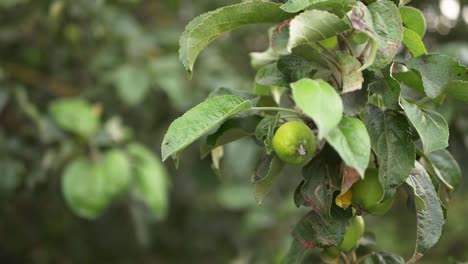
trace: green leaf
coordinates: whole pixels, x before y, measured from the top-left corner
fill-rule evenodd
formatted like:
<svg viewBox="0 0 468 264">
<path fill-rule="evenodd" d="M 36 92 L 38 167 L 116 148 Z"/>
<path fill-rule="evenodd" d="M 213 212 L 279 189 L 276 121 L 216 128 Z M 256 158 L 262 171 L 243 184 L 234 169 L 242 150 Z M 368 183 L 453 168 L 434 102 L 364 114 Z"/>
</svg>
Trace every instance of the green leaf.
<svg viewBox="0 0 468 264">
<path fill-rule="evenodd" d="M 158 157 L 144 146 L 137 143 L 132 143 L 127 146 L 127 151 L 132 159 L 136 177 L 135 196 L 146 203 L 156 218 L 163 219 L 167 214 L 168 207 L 170 182 L 169 177 L 165 168 Z"/>
<path fill-rule="evenodd" d="M 444 150 L 438 150 L 431 153 L 428 156 L 431 162 L 431 164 L 436 174 L 443 182 L 446 186 L 453 190 L 457 190 L 461 183 L 462 175 L 461 170 L 457 162 L 453 157 L 447 150 L 443 149 Z"/>
<path fill-rule="evenodd" d="M 150 87 L 150 83 L 149 74 L 142 69 L 131 65 L 124 65 L 120 67 L 113 73 L 112 78 L 114 84 L 121 99 L 127 104 L 132 106 L 137 104 L 141 102 L 147 93 Z"/>
<path fill-rule="evenodd" d="M 350 210 L 346 211 L 342 210 L 341 208 L 333 207 L 330 215 L 322 215 L 314 211 L 311 211 L 300 220 L 293 229 L 293 237 L 304 245 L 309 245 L 319 247 L 327 247 L 339 245 L 343 239 L 346 230 L 350 223 L 351 215 Z"/>
<path fill-rule="evenodd" d="M 65 98 L 56 100 L 52 102 L 49 106 L 49 112 L 52 117 L 57 123 L 61 127 L 65 130 L 78 134 L 85 137 L 88 137 L 95 133 L 98 128 L 99 124 L 99 118 L 98 113 L 94 111 L 92 107 L 85 99 L 76 97 L 77 98 Z"/>
<path fill-rule="evenodd" d="M 337 61 L 340 67 L 341 83 L 342 89 L 342 93 L 346 93 L 361 89 L 364 81 L 362 73 L 360 70 L 361 64 L 356 58 L 348 54 L 344 53 L 337 53 L 336 55 Z"/>
<path fill-rule="evenodd" d="M 272 141 L 274 136 L 275 129 L 279 120 L 280 114 L 279 116 L 279 112 L 276 116 L 267 116 L 259 122 L 255 130 L 255 135 L 257 140 L 262 141 L 263 141 L 265 146 L 266 152 L 269 156 L 272 153 L 273 149 Z"/>
<path fill-rule="evenodd" d="M 255 198 L 258 204 L 262 204 L 266 196 L 270 191 L 277 179 L 280 173 L 284 166 L 284 162 L 283 162 L 275 155 L 270 155 L 260 161 L 254 174 L 252 178 L 252 182 L 255 196 Z"/>
<path fill-rule="evenodd" d="M 112 149 L 105 153 L 103 159 L 98 166 L 102 169 L 106 179 L 106 191 L 108 195 L 111 199 L 127 191 L 131 181 L 131 167 L 130 162 L 128 158 L 123 151 L 116 149 Z"/>
<path fill-rule="evenodd" d="M 412 187 L 414 191 L 414 195 L 420 198 L 425 202 L 426 206 L 424 209 L 417 209 L 417 230 L 416 249 L 411 259 L 406 263 L 414 263 L 422 257 L 425 252 L 435 245 L 440 237 L 444 222 L 444 218 L 439 198 L 429 176 L 421 164 L 420 165 L 417 161 L 413 170 L 406 181 L 407 184 Z"/>
<path fill-rule="evenodd" d="M 445 93 L 449 96 L 461 101 L 468 103 L 468 81 L 454 80 L 455 81 L 450 81 L 445 84 L 443 89 Z"/>
<path fill-rule="evenodd" d="M 277 63 L 277 67 L 282 74 L 286 77 L 287 85 L 291 82 L 295 82 L 299 80 L 304 78 L 311 77 L 311 74 L 317 71 L 315 65 L 304 58 L 298 55 L 290 54 L 291 55 L 281 56 Z"/>
<path fill-rule="evenodd" d="M 299 108 L 308 116 L 313 119 L 319 129 L 318 137 L 321 139 L 325 137 L 333 129 L 338 125 L 342 117 L 343 105 L 340 97 L 333 87 L 326 82 L 322 80 L 303 79 L 291 84 L 293 96 L 293 98 Z"/>
<path fill-rule="evenodd" d="M 281 264 L 302 264 L 308 255 L 312 252 L 311 249 L 312 245 L 302 244 L 298 241 L 295 238 L 291 243 L 290 247 L 286 256 L 281 260 Z"/>
<path fill-rule="evenodd" d="M 336 35 L 349 29 L 348 24 L 337 16 L 331 13 L 324 11 L 313 9 L 315 10 L 308 10 L 303 12 L 292 19 L 290 23 L 290 33 L 288 47 L 289 50 L 300 45 L 327 39 Z"/>
<path fill-rule="evenodd" d="M 462 81 L 468 81 L 468 69 L 464 66 L 460 65 L 456 60 L 446 55 L 434 54 L 426 54 L 412 59 L 407 62 L 408 68 L 416 70 L 420 73 L 426 95 L 432 98 L 436 98 L 444 92 L 444 87 L 446 84 L 450 85 L 449 81 L 453 81 L 457 80 Z M 453 86 L 448 90 L 457 90 L 462 88 L 458 86 L 454 89 Z"/>
<path fill-rule="evenodd" d="M 443 149 L 448 146 L 449 132 L 448 125 L 445 119 L 438 113 L 433 111 L 425 110 L 420 109 L 417 105 L 413 104 L 403 99 L 401 101 L 401 105 L 404 110 L 407 117 L 411 123 L 416 129 L 421 139 L 423 145 L 424 153 L 426 154 L 436 150 Z"/>
<path fill-rule="evenodd" d="M 194 19 L 187 26 L 179 41 L 180 47 L 179 53 L 180 59 L 188 72 L 191 75 L 195 61 L 199 53 L 211 42 L 224 33 L 244 25 L 259 23 L 275 23 L 280 22 L 291 17 L 292 15 L 280 9 L 279 5 L 271 2 L 255 1 L 249 1 L 238 4 L 224 7 L 204 14 Z"/>
<path fill-rule="evenodd" d="M 336 150 L 347 165 L 354 168 L 363 177 L 369 162 L 371 146 L 369 135 L 364 124 L 358 118 L 343 117 L 338 126 L 329 133 L 326 137 L 327 142 Z"/>
<path fill-rule="evenodd" d="M 356 3 L 352 11 L 350 18 L 353 28 L 368 35 L 372 39 L 374 47 L 368 60 L 362 68 L 369 66 L 369 69 L 376 70 L 383 68 L 391 62 L 395 56 L 401 44 L 403 37 L 402 21 L 401 20 L 398 9 L 394 3 L 390 1 L 384 1 L 382 2 L 375 2 L 366 7 L 363 3 L 359 2 Z"/>
<path fill-rule="evenodd" d="M 221 96 L 210 98 L 191 109 L 171 123 L 163 140 L 161 149 L 163 161 L 173 154 L 179 152 L 199 138 L 213 129 L 228 118 L 246 109 L 250 108 L 251 102 L 234 95 L 224 95 L 226 96 Z"/>
<path fill-rule="evenodd" d="M 408 49 L 411 53 L 413 57 L 417 57 L 422 55 L 427 54 L 427 52 L 424 44 L 422 41 L 420 36 L 415 32 L 410 29 L 403 27 L 403 42 L 404 44 Z"/>
<path fill-rule="evenodd" d="M 348 11 L 351 7 L 350 8 L 351 4 L 355 2 L 355 0 L 289 0 L 281 6 L 281 9 L 291 13 L 296 13 L 305 9 L 311 7 L 317 8 L 318 7 L 334 9 L 343 9 L 344 12 Z"/>
<path fill-rule="evenodd" d="M 342 95 L 343 106 L 344 110 L 343 110 L 345 114 L 349 116 L 353 116 L 357 114 L 362 111 L 366 105 L 368 101 L 368 92 L 366 89 L 362 89 L 352 92 L 346 93 Z"/>
<path fill-rule="evenodd" d="M 410 71 L 402 72 L 397 72 L 392 74 L 392 75 L 400 84 L 420 92 L 424 94 L 424 88 L 421 76 L 418 71 L 414 70 L 408 70 Z"/>
<path fill-rule="evenodd" d="M 304 183 L 301 183 L 296 190 L 295 197 L 296 206 L 304 205 L 311 206 L 314 211 L 322 215 L 330 216 L 329 214 L 332 204 L 334 204 L 333 198 L 334 192 L 341 190 L 341 174 L 342 162 L 340 158 L 332 148 L 327 145 L 317 157 L 316 157 L 302 169 L 302 175 L 304 179 Z"/>
<path fill-rule="evenodd" d="M 110 198 L 106 189 L 108 183 L 107 181 L 105 172 L 98 166 L 97 166 L 84 157 L 81 157 L 74 160 L 66 166 L 63 173 L 62 186 L 62 190 L 66 203 L 71 210 L 77 215 L 84 218 L 93 219 L 97 218 L 104 210 L 110 202 Z"/>
<path fill-rule="evenodd" d="M 255 131 L 258 120 L 258 116 L 252 116 L 244 118 L 233 118 L 226 121 L 219 127 L 217 131 L 212 134 L 208 135 L 205 142 L 200 145 L 200 150 L 201 158 L 205 158 L 211 151 L 217 147 L 224 145 L 242 138 L 253 135 Z"/>
<path fill-rule="evenodd" d="M 287 78 L 278 68 L 276 63 L 272 63 L 260 68 L 257 72 L 255 78 L 255 83 L 258 84 L 265 86 L 282 86 L 286 87 L 289 83 L 288 84 Z"/>
<path fill-rule="evenodd" d="M 388 110 L 384 112 L 378 108 L 372 105 L 368 105 L 363 119 L 370 136 L 372 148 L 378 158 L 380 166 L 379 169 L 379 179 L 385 191 L 385 197 L 389 197 L 394 193 L 395 189 L 405 182 L 413 167 L 415 158 L 416 158 L 414 145 L 410 131 L 410 127 L 405 116 L 395 111 Z"/>
<path fill-rule="evenodd" d="M 403 6 L 399 8 L 399 12 L 401 16 L 404 25 L 409 29 L 415 32 L 422 39 L 426 31 L 426 21 L 424 16 L 422 12 L 416 8 L 407 6 Z"/>
<path fill-rule="evenodd" d="M 401 90 L 400 84 L 390 75 L 390 73 L 392 66 L 390 65 L 389 67 L 385 67 L 381 72 L 378 71 L 375 73 L 376 81 L 371 83 L 369 86 L 370 91 L 373 93 L 380 94 L 382 98 L 383 102 L 386 107 L 390 109 L 399 110 L 399 101 Z"/>
</svg>

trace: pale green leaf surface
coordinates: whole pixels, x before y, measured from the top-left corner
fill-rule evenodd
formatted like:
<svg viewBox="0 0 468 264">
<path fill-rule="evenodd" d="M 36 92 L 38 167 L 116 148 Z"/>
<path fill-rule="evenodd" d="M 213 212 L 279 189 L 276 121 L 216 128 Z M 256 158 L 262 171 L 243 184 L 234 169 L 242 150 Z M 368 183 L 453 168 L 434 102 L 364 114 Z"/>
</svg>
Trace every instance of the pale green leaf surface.
<svg viewBox="0 0 468 264">
<path fill-rule="evenodd" d="M 281 9 L 285 10 L 286 12 L 295 13 L 310 7 L 322 6 L 326 7 L 343 8 L 343 10 L 345 6 L 348 6 L 355 2 L 355 0 L 288 0 L 286 3 L 281 6 Z"/>
<path fill-rule="evenodd" d="M 422 165 L 416 162 L 411 174 L 405 182 L 412 187 L 415 195 L 424 201 L 426 205 L 425 209 L 417 209 L 417 228 L 416 249 L 411 259 L 406 263 L 413 263 L 422 257 L 425 252 L 435 245 L 441 235 L 442 227 L 444 223 L 444 218 L 439 198 L 429 176 Z"/>
<path fill-rule="evenodd" d="M 259 23 L 275 23 L 280 22 L 291 17 L 292 15 L 280 9 L 280 5 L 271 2 L 255 1 L 248 1 L 237 4 L 220 8 L 216 10 L 206 13 L 194 19 L 187 26 L 179 41 L 180 47 L 179 53 L 180 59 L 184 65 L 187 71 L 191 74 L 196 59 L 199 53 L 211 42 L 224 33 L 244 25 Z"/>
<path fill-rule="evenodd" d="M 409 29 L 410 29 L 419 35 L 420 38 L 424 38 L 423 37 L 426 31 L 426 22 L 425 18 L 423 14 L 419 9 L 413 7 L 405 6 L 398 8 L 404 25 Z"/>
<path fill-rule="evenodd" d="M 468 70 L 466 66 L 461 65 L 454 59 L 446 55 L 434 54 L 426 54 L 412 59 L 407 62 L 408 68 L 416 70 L 420 73 L 422 80 L 425 92 L 428 97 L 435 98 L 442 94 L 444 91 L 444 87 L 446 84 L 450 85 L 449 81 L 463 81 L 468 82 Z M 460 94 L 464 94 L 463 83 L 457 82 L 451 87 L 447 89 L 455 95 L 457 90 Z M 459 84 L 463 84 L 460 87 Z"/>
<path fill-rule="evenodd" d="M 358 118 L 343 117 L 337 127 L 331 131 L 326 137 L 327 142 L 336 150 L 348 166 L 352 167 L 363 177 L 369 162 L 371 146 L 369 135 L 364 124 Z"/>
<path fill-rule="evenodd" d="M 342 117 L 343 111 L 343 105 L 340 97 L 333 87 L 329 84 L 322 80 L 303 79 L 291 84 L 293 96 L 293 98 L 299 108 L 308 116 L 314 120 L 319 130 L 318 135 L 320 139 L 324 138 L 332 130 L 338 125 Z"/>
<path fill-rule="evenodd" d="M 442 149 L 444 150 L 438 150 L 431 153 L 428 156 L 437 175 L 450 189 L 455 190 L 459 187 L 461 182 L 462 176 L 461 170 L 457 162 L 448 150 Z"/>
<path fill-rule="evenodd" d="M 466 79 L 465 81 L 459 80 L 453 80 L 455 81 L 450 81 L 445 84 L 443 88 L 443 90 L 447 95 L 463 102 L 468 103 L 468 82 Z"/>
<path fill-rule="evenodd" d="M 290 23 L 290 33 L 288 47 L 289 50 L 300 45 L 327 39 L 336 35 L 349 29 L 348 23 L 331 13 L 324 11 L 314 9 L 303 12 L 292 19 Z"/>
<path fill-rule="evenodd" d="M 416 105 L 406 101 L 407 100 L 401 99 L 401 105 L 405 112 L 407 117 L 411 123 L 416 129 L 421 139 L 423 146 L 424 153 L 430 153 L 430 152 L 448 147 L 449 132 L 448 125 L 445 119 L 438 113 L 433 111 L 423 110 Z"/>
<path fill-rule="evenodd" d="M 224 95 L 226 96 L 221 96 L 210 98 L 191 109 L 171 123 L 163 140 L 161 149 L 163 161 L 173 154 L 179 152 L 199 138 L 213 129 L 218 125 L 228 118 L 238 113 L 251 107 L 251 102 L 234 95 Z"/>
<path fill-rule="evenodd" d="M 412 30 L 405 27 L 403 29 L 403 41 L 404 45 L 408 48 L 413 57 L 417 57 L 421 55 L 423 55 L 427 53 L 427 51 L 424 44 L 421 39 L 421 38 L 417 33 Z"/>
</svg>

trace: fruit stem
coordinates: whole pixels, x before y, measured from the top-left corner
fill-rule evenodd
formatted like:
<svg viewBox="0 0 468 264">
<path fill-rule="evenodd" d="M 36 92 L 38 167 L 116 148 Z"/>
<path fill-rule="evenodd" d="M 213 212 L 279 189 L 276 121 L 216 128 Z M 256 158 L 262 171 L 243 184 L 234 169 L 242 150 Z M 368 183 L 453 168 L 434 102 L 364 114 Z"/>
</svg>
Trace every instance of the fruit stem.
<svg viewBox="0 0 468 264">
<path fill-rule="evenodd" d="M 277 107 L 252 107 L 244 111 L 273 111 L 284 112 L 291 113 L 297 116 L 301 116 L 302 115 L 294 110 L 285 108 Z"/>
</svg>

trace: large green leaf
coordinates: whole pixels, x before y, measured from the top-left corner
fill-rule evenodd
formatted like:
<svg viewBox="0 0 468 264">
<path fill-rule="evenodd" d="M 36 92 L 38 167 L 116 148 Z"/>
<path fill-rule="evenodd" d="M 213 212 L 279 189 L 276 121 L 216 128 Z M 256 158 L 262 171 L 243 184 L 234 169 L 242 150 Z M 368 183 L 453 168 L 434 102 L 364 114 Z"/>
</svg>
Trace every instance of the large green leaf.
<svg viewBox="0 0 468 264">
<path fill-rule="evenodd" d="M 88 137 L 95 133 L 98 128 L 99 124 L 99 117 L 96 111 L 94 111 L 92 107 L 85 99 L 81 98 L 63 98 L 52 102 L 49 106 L 49 112 L 54 120 L 58 123 L 57 124 L 65 130 L 78 134 L 82 136 Z"/>
<path fill-rule="evenodd" d="M 451 97 L 452 97 L 463 102 L 468 103 L 468 81 L 456 80 L 452 81 L 450 81 L 444 85 L 444 92 Z"/>
<path fill-rule="evenodd" d="M 169 198 L 169 188 L 170 186 L 169 177 L 165 168 L 158 157 L 144 146 L 137 143 L 128 144 L 127 150 L 132 160 L 135 171 L 136 180 L 135 193 L 136 197 L 146 203 L 155 217 L 159 219 L 164 218 L 167 214 Z"/>
<path fill-rule="evenodd" d="M 436 174 L 444 183 L 448 187 L 453 190 L 455 190 L 459 187 L 461 182 L 462 176 L 461 170 L 457 162 L 453 157 L 448 151 L 444 149 L 445 150 L 440 150 L 432 152 L 428 156 L 431 162 L 431 164 Z"/>
<path fill-rule="evenodd" d="M 405 116 L 395 111 L 388 110 L 384 112 L 378 108 L 372 105 L 368 105 L 363 120 L 370 135 L 372 148 L 377 156 L 380 165 L 379 170 L 379 178 L 385 191 L 385 196 L 388 197 L 392 195 L 397 187 L 404 183 L 411 172 L 416 157 L 414 144 L 412 140 L 412 136 L 410 132 L 410 127 Z"/>
<path fill-rule="evenodd" d="M 422 12 L 419 10 L 413 7 L 405 6 L 398 8 L 404 25 L 409 29 L 410 29 L 416 33 L 417 33 L 420 38 L 424 36 L 426 29 L 426 21 L 424 16 Z"/>
<path fill-rule="evenodd" d="M 224 7 L 218 9 L 204 14 L 194 19 L 187 26 L 179 41 L 180 47 L 179 53 L 180 59 L 184 65 L 187 71 L 191 74 L 196 59 L 199 53 L 211 42 L 224 33 L 244 25 L 259 23 L 277 23 L 294 16 L 280 9 L 280 5 L 274 3 L 261 1 L 249 1 L 241 3 Z"/>
<path fill-rule="evenodd" d="M 371 53 L 369 61 L 365 63 L 366 67 L 368 65 L 371 70 L 377 70 L 383 68 L 391 62 L 396 54 L 401 44 L 403 37 L 402 21 L 397 7 L 392 1 L 382 1 L 373 3 L 367 6 L 360 2 L 356 3 L 353 9 L 350 17 L 353 28 L 368 35 L 372 39 L 374 47 Z"/>
<path fill-rule="evenodd" d="M 107 181 L 105 172 L 98 166 L 90 162 L 87 158 L 79 157 L 67 165 L 63 173 L 62 184 L 62 191 L 66 202 L 69 208 L 76 214 L 81 217 L 93 219 L 99 216 L 110 202 L 110 198 L 106 189 Z"/>
<path fill-rule="evenodd" d="M 423 55 L 427 53 L 425 46 L 421 39 L 421 38 L 417 33 L 412 30 L 405 27 L 403 29 L 403 42 L 412 55 L 413 57 L 417 57 Z"/>
<path fill-rule="evenodd" d="M 303 12 L 292 19 L 290 23 L 290 35 L 288 45 L 288 50 L 300 45 L 327 39 L 336 35 L 349 29 L 348 23 L 331 13 L 324 11 L 314 9 Z"/>
<path fill-rule="evenodd" d="M 403 99 L 402 98 L 401 104 L 409 120 L 416 129 L 417 130 L 422 142 L 424 151 L 426 154 L 439 149 L 443 149 L 448 146 L 449 132 L 448 125 L 446 121 L 443 116 L 436 112 L 427 110 L 423 110 L 419 108 L 416 104 L 413 104 Z"/>
<path fill-rule="evenodd" d="M 224 95 L 226 96 L 221 96 L 210 98 L 191 109 L 171 123 L 163 140 L 161 149 L 163 161 L 173 154 L 179 152 L 196 140 L 213 129 L 225 120 L 243 110 L 250 108 L 251 102 L 234 95 Z"/>
<path fill-rule="evenodd" d="M 368 133 L 364 124 L 358 118 L 343 117 L 337 127 L 331 131 L 326 137 L 327 142 L 338 152 L 347 165 L 357 170 L 359 174 L 363 177 L 369 162 L 371 147 L 370 139 Z"/>
<path fill-rule="evenodd" d="M 318 135 L 320 139 L 324 138 L 328 133 L 338 125 L 342 117 L 343 105 L 340 97 L 333 87 L 329 84 L 322 80 L 303 79 L 291 84 L 293 96 L 293 98 L 299 108 L 308 116 L 313 119 L 319 129 Z"/>
<path fill-rule="evenodd" d="M 426 95 L 432 98 L 435 98 L 444 92 L 444 86 L 452 84 L 450 81 L 461 81 L 468 82 L 468 69 L 464 66 L 460 65 L 456 60 L 446 55 L 434 54 L 426 54 L 412 59 L 407 62 L 408 68 L 416 70 L 420 73 Z M 468 89 L 468 86 L 462 84 L 447 89 L 456 96 L 458 92 Z"/>
<path fill-rule="evenodd" d="M 417 208 L 417 231 L 416 248 L 412 258 L 406 263 L 413 263 L 422 257 L 425 252 L 435 245 L 440 237 L 444 220 L 441 204 L 436 191 L 431 181 L 431 179 L 421 164 L 416 162 L 415 166 L 410 175 L 406 181 L 407 184 L 412 187 L 414 191 L 414 195 L 425 202 L 425 208 Z"/>
<path fill-rule="evenodd" d="M 254 175 L 253 174 L 252 181 L 254 190 L 255 198 L 258 204 L 262 204 L 266 196 L 270 191 L 277 179 L 281 171 L 284 166 L 284 162 L 282 162 L 276 155 L 272 155 L 265 158 L 261 160 L 258 165 Z"/>
</svg>

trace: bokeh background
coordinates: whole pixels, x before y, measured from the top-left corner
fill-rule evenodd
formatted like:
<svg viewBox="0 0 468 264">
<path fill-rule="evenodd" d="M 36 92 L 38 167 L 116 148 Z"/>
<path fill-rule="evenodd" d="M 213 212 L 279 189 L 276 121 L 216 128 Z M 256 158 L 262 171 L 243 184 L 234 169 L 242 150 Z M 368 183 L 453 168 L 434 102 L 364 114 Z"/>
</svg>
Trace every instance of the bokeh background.
<svg viewBox="0 0 468 264">
<path fill-rule="evenodd" d="M 267 48 L 267 25 L 248 26 L 221 37 L 202 53 L 197 62 L 193 79 L 189 81 L 178 57 L 178 39 L 185 25 L 198 14 L 239 1 L 222 0 L 0 0 L 0 263 L 10 264 L 91 263 L 277 263 L 289 248 L 291 227 L 305 211 L 294 207 L 292 193 L 301 176 L 290 167 L 261 206 L 255 203 L 250 183 L 250 177 L 259 158 L 260 150 L 252 139 L 246 139 L 227 145 L 219 174 L 212 172 L 210 157 L 200 161 L 199 146 L 195 144 L 184 152 L 177 171 L 170 160 L 163 164 L 170 182 L 168 186 L 167 213 L 152 211 L 129 195 L 123 195 L 114 200 L 101 216 L 94 220 L 88 220 L 75 216 L 65 204 L 61 189 L 61 176 L 66 165 L 73 157 L 73 151 L 89 144 L 98 148 L 119 147 L 132 142 L 142 143 L 158 157 L 162 138 L 171 121 L 202 100 L 214 89 L 224 87 L 249 91 L 253 86 L 254 73 L 247 53 Z M 463 186 L 453 195 L 440 241 L 420 263 L 468 263 L 468 201 L 467 177 L 468 173 L 468 106 L 449 101 L 441 111 L 450 123 L 451 140 L 450 148 L 460 163 L 465 176 Z M 450 54 L 468 65 L 468 2 L 464 0 L 414 0 L 409 4 L 422 9 L 428 21 L 428 32 L 424 39 L 429 51 Z M 406 207 L 402 196 L 386 217 L 366 217 L 367 230 L 375 233 L 378 245 L 381 249 L 410 257 L 413 251 L 416 230 L 414 216 Z M 103 131 L 89 142 L 61 130 L 51 121 L 49 104 L 63 97 L 80 97 L 86 99 L 100 115 Z"/>
</svg>

